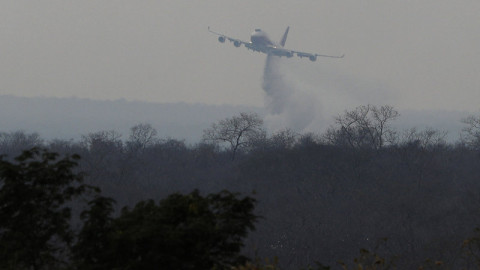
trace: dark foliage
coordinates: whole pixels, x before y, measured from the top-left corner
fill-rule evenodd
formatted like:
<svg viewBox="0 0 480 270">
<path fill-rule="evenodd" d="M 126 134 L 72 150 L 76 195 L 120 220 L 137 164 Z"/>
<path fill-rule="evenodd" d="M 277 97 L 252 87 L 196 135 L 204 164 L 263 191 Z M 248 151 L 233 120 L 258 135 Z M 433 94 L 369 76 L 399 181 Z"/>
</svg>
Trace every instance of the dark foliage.
<svg viewBox="0 0 480 270">
<path fill-rule="evenodd" d="M 0 269 L 49 269 L 57 267 L 62 263 L 61 254 L 72 241 L 74 236 L 69 224 L 72 209 L 65 204 L 86 191 L 87 186 L 81 184 L 82 178 L 80 174 L 73 173 L 72 169 L 77 165 L 78 156 L 74 155 L 59 159 L 57 154 L 35 148 L 24 152 L 16 158 L 14 162 L 0 160 Z"/>
<path fill-rule="evenodd" d="M 114 200 L 106 197 L 99 196 L 88 203 L 89 209 L 82 212 L 81 217 L 84 223 L 82 228 L 78 235 L 78 241 L 72 248 L 73 260 L 79 269 L 110 269 L 108 260 L 114 255 L 109 252 L 109 237 L 112 232 L 112 228 L 113 216 L 112 218 Z"/>
<path fill-rule="evenodd" d="M 187 195 L 173 194 L 162 200 L 157 205 L 153 200 L 141 201 L 132 209 L 124 208 L 119 217 L 114 219 L 106 218 L 111 212 L 112 208 L 111 201 L 101 198 L 91 203 L 91 209 L 84 212 L 85 224 L 79 236 L 79 241 L 75 249 L 78 258 L 82 269 L 156 269 L 160 268 L 169 269 L 226 269 L 230 266 L 245 262 L 246 258 L 240 255 L 241 248 L 249 230 L 253 230 L 256 217 L 252 213 L 254 206 L 254 200 L 248 197 L 240 198 L 235 194 L 226 191 L 216 194 L 211 194 L 205 197 L 201 196 L 197 190 Z"/>
</svg>

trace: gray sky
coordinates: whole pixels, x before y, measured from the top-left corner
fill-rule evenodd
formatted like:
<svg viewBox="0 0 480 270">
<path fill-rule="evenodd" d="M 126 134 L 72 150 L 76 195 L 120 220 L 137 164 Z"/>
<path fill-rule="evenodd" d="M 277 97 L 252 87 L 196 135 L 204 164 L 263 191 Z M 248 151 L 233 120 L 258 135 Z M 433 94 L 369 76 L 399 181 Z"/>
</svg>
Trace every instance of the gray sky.
<svg viewBox="0 0 480 270">
<path fill-rule="evenodd" d="M 207 32 L 207 27 L 247 41 L 253 28 L 262 28 L 275 40 L 280 38 L 286 26 L 291 26 L 286 48 L 328 54 L 346 54 L 344 59 L 320 58 L 313 63 L 305 59 L 285 59 L 281 61 L 286 75 L 302 91 L 314 96 L 320 111 L 335 113 L 358 105 L 373 104 L 389 104 L 399 109 L 429 109 L 478 111 L 480 98 L 480 0 L 384 1 L 288 1 L 284 0 L 272 1 L 251 0 L 245 1 L 133 1 L 113 0 L 44 1 L 2 0 L 0 5 L 0 93 L 21 96 L 75 97 L 112 100 L 119 99 L 159 102 L 186 102 L 190 103 L 264 105 L 265 94 L 261 86 L 265 55 L 217 42 L 216 37 Z"/>
</svg>

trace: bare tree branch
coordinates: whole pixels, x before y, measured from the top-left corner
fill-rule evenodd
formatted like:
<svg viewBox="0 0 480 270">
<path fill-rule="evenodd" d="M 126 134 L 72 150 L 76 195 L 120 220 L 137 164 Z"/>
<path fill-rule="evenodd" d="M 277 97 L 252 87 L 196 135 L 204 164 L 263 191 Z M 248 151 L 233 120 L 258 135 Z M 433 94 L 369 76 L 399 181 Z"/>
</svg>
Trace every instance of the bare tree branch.
<svg viewBox="0 0 480 270">
<path fill-rule="evenodd" d="M 262 126 L 264 121 L 255 113 L 241 113 L 240 116 L 235 116 L 231 118 L 227 118 L 218 122 L 213 124 L 209 129 L 204 130 L 203 139 L 205 142 L 218 143 L 228 143 L 232 154 L 232 159 L 234 159 L 236 154 L 239 149 L 246 149 L 252 142 L 256 138 L 263 132 Z"/>
</svg>

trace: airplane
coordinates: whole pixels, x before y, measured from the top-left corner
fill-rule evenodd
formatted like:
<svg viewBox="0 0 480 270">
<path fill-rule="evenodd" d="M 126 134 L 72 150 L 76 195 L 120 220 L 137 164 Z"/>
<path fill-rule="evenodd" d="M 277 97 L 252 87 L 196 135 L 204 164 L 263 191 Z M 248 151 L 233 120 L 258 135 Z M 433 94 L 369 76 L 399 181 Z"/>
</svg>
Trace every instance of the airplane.
<svg viewBox="0 0 480 270">
<path fill-rule="evenodd" d="M 343 58 L 344 55 L 339 56 L 327 55 L 312 53 L 303 52 L 286 49 L 284 47 L 287 38 L 289 27 L 287 27 L 285 32 L 279 44 L 277 44 L 271 41 L 265 32 L 260 29 L 255 29 L 250 38 L 250 42 L 242 41 L 242 40 L 226 36 L 226 35 L 213 31 L 208 26 L 208 31 L 218 36 L 218 42 L 223 43 L 227 40 L 232 42 L 235 47 L 239 47 L 243 45 L 249 50 L 260 52 L 271 55 L 279 56 L 280 57 L 284 56 L 290 58 L 295 55 L 301 58 L 308 57 L 312 61 L 316 61 L 318 57 Z"/>
</svg>

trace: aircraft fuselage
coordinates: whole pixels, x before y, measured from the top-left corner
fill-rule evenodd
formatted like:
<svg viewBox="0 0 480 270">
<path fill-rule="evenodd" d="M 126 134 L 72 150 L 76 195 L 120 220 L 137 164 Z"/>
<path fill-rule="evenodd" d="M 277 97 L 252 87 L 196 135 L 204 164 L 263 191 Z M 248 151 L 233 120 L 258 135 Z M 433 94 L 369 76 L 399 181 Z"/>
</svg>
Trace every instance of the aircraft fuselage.
<svg viewBox="0 0 480 270">
<path fill-rule="evenodd" d="M 271 41 L 266 33 L 260 29 L 254 29 L 256 30 L 252 33 L 250 38 L 251 42 L 257 46 L 266 46 L 264 47 L 270 46 L 274 46 L 274 43 Z"/>
<path fill-rule="evenodd" d="M 293 57 L 293 53 L 289 50 L 283 48 L 283 46 L 279 46 L 270 40 L 268 36 L 265 32 L 260 29 L 255 29 L 250 38 L 251 42 L 250 44 L 245 44 L 246 47 L 255 51 L 259 51 L 264 53 L 279 56 Z"/>
</svg>

